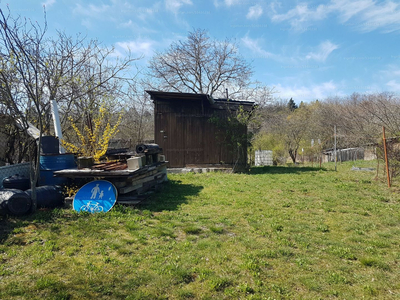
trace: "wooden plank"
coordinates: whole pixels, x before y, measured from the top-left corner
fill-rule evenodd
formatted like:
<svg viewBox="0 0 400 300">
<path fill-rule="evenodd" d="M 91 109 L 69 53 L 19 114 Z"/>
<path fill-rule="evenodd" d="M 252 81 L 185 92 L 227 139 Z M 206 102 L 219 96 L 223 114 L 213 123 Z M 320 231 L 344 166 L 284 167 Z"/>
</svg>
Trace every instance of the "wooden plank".
<svg viewBox="0 0 400 300">
<path fill-rule="evenodd" d="M 138 189 L 142 187 L 144 185 L 141 183 L 139 184 L 137 184 L 123 187 L 119 189 L 118 188 L 118 193 L 121 194 L 125 194 L 133 191 Z"/>
<path fill-rule="evenodd" d="M 123 170 L 127 169 L 127 164 L 125 163 L 121 163 L 119 164 L 111 165 L 104 168 L 103 170 L 108 171 L 112 171 Z"/>
<path fill-rule="evenodd" d="M 131 185 L 128 185 L 119 189 L 120 193 L 125 194 L 123 193 L 136 191 L 138 194 L 144 192 L 142 191 L 147 190 L 147 187 L 152 187 L 165 181 L 166 176 L 166 172 L 163 170 L 161 171 L 154 174 L 155 175 L 148 176 L 139 180 L 136 180 L 132 181 Z M 136 187 L 141 184 L 141 185 L 143 185 L 138 188 Z"/>
<path fill-rule="evenodd" d="M 135 190 L 143 186 L 143 184 L 148 183 L 146 182 L 156 181 L 163 178 L 166 174 L 163 172 L 158 172 L 154 174 L 153 175 L 147 176 L 138 180 L 133 180 L 130 185 L 128 185 L 124 187 L 119 188 L 119 193 L 123 194 L 134 191 Z"/>
<path fill-rule="evenodd" d="M 127 177 L 127 181 L 131 181 L 147 177 L 153 175 L 157 173 L 157 170 L 153 170 L 151 171 L 146 173 L 142 175 L 132 176 L 128 178 Z"/>
<path fill-rule="evenodd" d="M 101 163 L 93 165 L 91 168 L 94 169 L 103 169 L 103 170 L 108 168 L 112 168 L 113 167 L 118 166 L 124 163 L 125 162 L 117 161 L 111 161 L 109 162 Z"/>
<path fill-rule="evenodd" d="M 141 188 L 137 190 L 138 195 L 143 194 L 147 192 L 151 189 L 156 186 L 157 182 L 158 181 L 154 180 L 153 181 L 146 183 Z"/>
<path fill-rule="evenodd" d="M 53 172 L 56 176 L 76 178 L 105 178 L 128 177 L 132 177 L 141 175 L 145 174 L 150 171 L 155 170 L 163 166 L 166 166 L 167 162 L 159 162 L 151 166 L 146 166 L 141 168 L 137 170 L 127 170 L 106 171 L 102 170 L 80 169 L 66 169 Z"/>
<path fill-rule="evenodd" d="M 116 188 L 121 188 L 126 186 L 127 185 L 127 181 L 112 181 L 112 182 Z"/>
<path fill-rule="evenodd" d="M 141 179 L 157 174 L 157 170 L 154 170 L 139 176 L 130 177 L 121 179 L 118 179 L 118 181 L 114 180 L 111 180 L 113 183 L 118 189 L 121 188 L 137 183 Z"/>
</svg>

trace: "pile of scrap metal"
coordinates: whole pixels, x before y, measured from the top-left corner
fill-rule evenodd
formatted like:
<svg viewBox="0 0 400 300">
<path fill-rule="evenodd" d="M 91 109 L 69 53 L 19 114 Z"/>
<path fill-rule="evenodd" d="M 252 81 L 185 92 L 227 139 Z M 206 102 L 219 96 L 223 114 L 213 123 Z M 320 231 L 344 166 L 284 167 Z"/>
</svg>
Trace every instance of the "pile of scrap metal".
<svg viewBox="0 0 400 300">
<path fill-rule="evenodd" d="M 93 179 L 102 179 L 107 180 L 114 184 L 118 192 L 118 196 L 117 203 L 126 204 L 136 204 L 144 200 L 150 191 L 158 188 L 161 183 L 167 181 L 167 170 L 165 156 L 161 154 L 163 150 L 156 144 L 141 144 L 136 146 L 136 152 L 134 153 L 125 151 L 112 153 L 110 156 L 113 160 L 107 162 L 97 163 L 89 166 L 78 168 L 61 170 L 54 172 L 54 176 L 66 177 L 74 179 L 76 178 Z"/>
</svg>

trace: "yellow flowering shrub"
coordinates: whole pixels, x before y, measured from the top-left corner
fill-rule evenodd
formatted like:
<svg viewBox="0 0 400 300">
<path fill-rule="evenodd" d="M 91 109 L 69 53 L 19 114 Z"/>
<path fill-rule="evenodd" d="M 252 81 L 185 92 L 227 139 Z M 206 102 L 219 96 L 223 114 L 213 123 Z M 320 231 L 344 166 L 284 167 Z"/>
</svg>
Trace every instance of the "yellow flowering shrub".
<svg viewBox="0 0 400 300">
<path fill-rule="evenodd" d="M 66 141 L 62 141 L 62 144 L 68 152 L 76 153 L 82 156 L 92 156 L 97 163 L 102 156 L 106 153 L 110 139 L 118 132 L 118 127 L 120 124 L 122 117 L 121 113 L 115 125 L 111 126 L 109 122 L 106 122 L 107 118 L 109 114 L 103 104 L 99 110 L 97 117 L 93 121 L 94 127 L 89 129 L 89 125 L 85 125 L 82 133 L 77 126 L 72 117 L 69 117 L 73 129 L 77 135 L 80 142 L 80 146 L 75 145 Z"/>
</svg>

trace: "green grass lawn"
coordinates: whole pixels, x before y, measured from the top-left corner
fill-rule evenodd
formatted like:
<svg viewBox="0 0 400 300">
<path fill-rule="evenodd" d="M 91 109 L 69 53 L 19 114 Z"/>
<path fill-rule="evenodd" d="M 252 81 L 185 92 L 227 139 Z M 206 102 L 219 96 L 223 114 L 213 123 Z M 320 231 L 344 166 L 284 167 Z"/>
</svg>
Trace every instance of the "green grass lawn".
<svg viewBox="0 0 400 300">
<path fill-rule="evenodd" d="M 220 173 L 169 175 L 170 180 L 159 193 L 155 194 L 144 204 L 135 208 L 117 206 L 109 213 L 92 215 L 75 213 L 70 209 L 43 211 L 24 218 L 5 218 L 0 221 L 0 299 L 275 299 L 400 299 L 400 201 L 398 185 L 388 189 L 383 175 L 376 181 L 374 172 L 350 171 L 352 166 L 375 167 L 376 162 L 353 162 L 339 165 L 336 173 L 331 163 L 321 170 L 308 167 L 273 167 L 253 168 L 249 174 L 224 174 Z"/>
</svg>

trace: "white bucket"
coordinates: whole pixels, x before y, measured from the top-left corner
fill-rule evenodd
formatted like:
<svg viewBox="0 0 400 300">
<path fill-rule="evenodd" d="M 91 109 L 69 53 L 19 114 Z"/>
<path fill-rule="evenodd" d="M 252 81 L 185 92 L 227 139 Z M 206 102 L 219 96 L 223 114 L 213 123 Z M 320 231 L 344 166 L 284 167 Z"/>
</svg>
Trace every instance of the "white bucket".
<svg viewBox="0 0 400 300">
<path fill-rule="evenodd" d="M 142 159 L 139 157 L 133 157 L 128 159 L 127 160 L 128 169 L 130 170 L 136 170 L 142 167 Z"/>
</svg>

